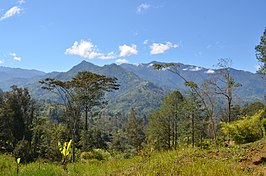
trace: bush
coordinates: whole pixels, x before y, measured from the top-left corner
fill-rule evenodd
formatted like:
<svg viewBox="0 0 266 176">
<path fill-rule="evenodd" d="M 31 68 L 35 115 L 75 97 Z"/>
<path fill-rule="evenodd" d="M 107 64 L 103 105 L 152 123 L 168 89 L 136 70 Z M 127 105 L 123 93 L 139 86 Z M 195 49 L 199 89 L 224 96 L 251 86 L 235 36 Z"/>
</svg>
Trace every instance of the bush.
<svg viewBox="0 0 266 176">
<path fill-rule="evenodd" d="M 252 116 L 248 117 L 244 117 L 244 119 L 228 123 L 222 122 L 221 124 L 222 128 L 221 129 L 224 134 L 231 136 L 232 139 L 238 144 L 242 144 L 250 142 L 253 142 L 262 138 L 261 132 L 261 128 L 260 124 L 261 124 L 260 120 L 264 111 L 259 111 L 259 112 Z"/>
<path fill-rule="evenodd" d="M 22 141 L 19 141 L 14 150 L 13 153 L 16 159 L 17 158 L 21 158 L 21 162 L 24 163 L 25 163 L 29 162 L 33 160 L 31 153 L 29 149 L 30 149 L 29 144 L 29 142 L 25 140 L 20 140 Z"/>
<path fill-rule="evenodd" d="M 91 160 L 95 159 L 100 161 L 103 160 L 108 160 L 111 156 L 109 152 L 101 149 L 93 149 L 92 151 L 88 152 L 82 152 L 80 156 L 81 158 L 82 159 L 87 160 Z"/>
<path fill-rule="evenodd" d="M 261 124 L 263 132 L 263 136 L 266 137 L 266 118 L 263 118 L 261 122 Z"/>
</svg>

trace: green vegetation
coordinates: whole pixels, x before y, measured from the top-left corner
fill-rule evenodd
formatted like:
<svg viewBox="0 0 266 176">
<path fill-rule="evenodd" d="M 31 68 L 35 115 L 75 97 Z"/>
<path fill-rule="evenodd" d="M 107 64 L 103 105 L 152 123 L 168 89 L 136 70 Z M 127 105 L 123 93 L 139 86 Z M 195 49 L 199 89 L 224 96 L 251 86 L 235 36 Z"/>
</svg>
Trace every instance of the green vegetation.
<svg viewBox="0 0 266 176">
<path fill-rule="evenodd" d="M 266 29 L 265 27 L 262 37 L 261 35 L 261 40 L 259 44 L 255 47 L 257 60 L 261 63 L 261 65 L 258 71 L 258 73 L 262 74 L 266 74 Z"/>
<path fill-rule="evenodd" d="M 67 171 L 62 168 L 59 163 L 47 163 L 41 160 L 33 163 L 20 165 L 21 167 L 19 175 L 28 175 L 26 176 L 37 175 L 87 175 L 99 176 L 108 175 L 196 175 L 203 175 L 214 176 L 219 175 L 224 176 L 261 175 L 265 174 L 264 164 L 255 164 L 260 161 L 256 156 L 265 154 L 266 141 L 264 139 L 253 144 L 224 148 L 220 148 L 220 150 L 205 150 L 193 149 L 189 147 L 185 149 L 183 148 L 172 151 L 156 152 L 155 151 L 151 152 L 147 155 L 142 152 L 139 155 L 129 159 L 124 159 L 113 156 L 112 157 L 105 152 L 100 150 L 94 150 L 94 152 L 86 154 L 80 154 L 84 156 L 79 161 L 73 164 L 69 164 Z M 0 175 L 16 175 L 15 161 L 13 157 L 8 155 L 0 155 L 0 166 L 1 168 Z"/>
<path fill-rule="evenodd" d="M 219 65 L 221 69 L 210 79 L 201 84 L 187 78 L 180 72 L 179 65 L 171 63 L 165 64 L 154 64 L 154 69 L 168 71 L 183 81 L 184 85 L 189 88 L 185 93 L 176 90 L 165 96 L 162 102 L 157 102 L 158 108 L 151 107 L 149 102 L 156 101 L 154 94 L 165 92 L 148 82 L 139 80 L 136 76 L 125 71 L 116 65 L 112 65 L 105 70 L 112 75 L 114 71 L 124 78 L 122 87 L 118 83 L 116 77 L 108 77 L 85 71 L 81 65 L 73 69 L 68 75 L 60 74 L 59 79 L 47 78 L 41 81 L 43 91 L 56 93 L 62 100 L 57 102 L 47 101 L 37 101 L 32 98 L 28 89 L 12 86 L 9 92 L 0 91 L 0 175 L 211 175 L 229 176 L 234 175 L 266 175 L 265 167 L 266 159 L 266 106 L 260 102 L 254 102 L 244 106 L 236 104 L 234 93 L 241 84 L 236 83 L 231 71 L 230 60 L 220 60 Z M 121 91 L 119 101 L 132 96 L 131 102 L 122 102 L 128 111 L 127 113 L 119 110 L 114 113 L 107 111 L 104 107 L 108 106 L 106 93 L 117 94 L 115 90 Z M 70 80 L 68 76 L 75 74 Z"/>
<path fill-rule="evenodd" d="M 262 138 L 263 136 L 263 128 L 261 118 L 262 120 L 262 115 L 264 112 L 265 111 L 260 111 L 254 115 L 250 117 L 243 117 L 243 119 L 235 121 L 231 123 L 225 123 L 223 122 L 221 123 L 222 127 L 222 132 L 223 132 L 227 135 L 232 137 L 233 141 L 234 141 L 238 144 L 240 144 L 252 142 L 256 141 Z"/>
</svg>

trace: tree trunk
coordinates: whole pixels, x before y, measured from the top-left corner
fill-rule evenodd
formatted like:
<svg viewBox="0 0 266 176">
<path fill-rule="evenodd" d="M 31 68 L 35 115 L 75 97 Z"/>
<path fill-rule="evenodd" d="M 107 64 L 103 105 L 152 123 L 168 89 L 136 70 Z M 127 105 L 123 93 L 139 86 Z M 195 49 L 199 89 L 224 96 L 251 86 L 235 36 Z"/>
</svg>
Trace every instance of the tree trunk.
<svg viewBox="0 0 266 176">
<path fill-rule="evenodd" d="M 76 162 L 75 161 L 75 140 L 76 126 L 76 122 L 77 124 L 76 119 L 74 122 L 72 134 L 72 153 L 71 151 L 72 155 L 72 163 Z"/>
<path fill-rule="evenodd" d="M 176 131 L 175 138 L 175 149 L 177 149 L 177 145 L 178 133 L 177 123 L 176 122 L 175 131 Z"/>
<path fill-rule="evenodd" d="M 88 131 L 88 107 L 86 104 L 85 109 L 85 130 Z"/>
<path fill-rule="evenodd" d="M 169 125 L 171 125 L 169 121 L 168 130 L 168 149 L 172 148 L 171 147 L 171 126 Z"/>
<path fill-rule="evenodd" d="M 232 100 L 230 97 L 228 100 L 228 122 L 231 122 L 231 108 Z"/>
<path fill-rule="evenodd" d="M 195 145 L 195 124 L 194 119 L 195 121 L 194 116 L 194 111 L 191 118 L 192 128 L 192 145 L 193 149 Z"/>
<path fill-rule="evenodd" d="M 75 161 L 75 133 L 73 129 L 72 138 L 72 163 L 76 162 Z"/>
<path fill-rule="evenodd" d="M 172 131 L 172 147 L 175 147 L 175 122 L 173 122 Z"/>
</svg>

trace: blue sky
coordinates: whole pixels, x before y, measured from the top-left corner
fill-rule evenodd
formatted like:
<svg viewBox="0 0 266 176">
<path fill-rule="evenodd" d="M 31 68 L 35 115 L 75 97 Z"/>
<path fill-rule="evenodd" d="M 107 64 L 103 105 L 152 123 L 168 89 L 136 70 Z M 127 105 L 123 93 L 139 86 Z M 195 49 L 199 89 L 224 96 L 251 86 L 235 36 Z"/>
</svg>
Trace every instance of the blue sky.
<svg viewBox="0 0 266 176">
<path fill-rule="evenodd" d="M 16 67 L 41 70 L 46 72 L 55 71 L 66 71 L 83 60 L 99 65 L 114 63 L 147 63 L 151 61 L 176 62 L 212 68 L 220 58 L 232 58 L 234 68 L 255 72 L 257 64 L 254 47 L 258 44 L 266 24 L 266 0 L 145 0 L 17 0 L 0 0 L 0 66 Z"/>
</svg>

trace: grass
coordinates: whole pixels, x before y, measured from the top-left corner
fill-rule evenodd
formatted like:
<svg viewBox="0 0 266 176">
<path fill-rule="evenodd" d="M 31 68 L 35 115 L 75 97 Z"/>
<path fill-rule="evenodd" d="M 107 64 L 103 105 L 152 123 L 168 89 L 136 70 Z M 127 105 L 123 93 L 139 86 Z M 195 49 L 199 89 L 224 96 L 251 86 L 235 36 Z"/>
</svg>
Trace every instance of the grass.
<svg viewBox="0 0 266 176">
<path fill-rule="evenodd" d="M 242 146 L 236 146 L 229 148 L 222 148 L 218 151 L 214 150 L 203 150 L 187 148 L 173 151 L 155 152 L 150 156 L 143 157 L 137 156 L 130 159 L 117 159 L 113 158 L 107 161 L 89 160 L 85 160 L 72 164 L 68 164 L 68 171 L 64 171 L 60 164 L 37 162 L 21 165 L 19 172 L 19 175 L 24 176 L 29 176 L 33 175 L 38 176 L 61 176 L 70 175 L 76 176 L 89 175 L 98 176 L 111 175 L 115 176 L 126 175 L 143 176 L 141 175 L 150 176 L 162 175 L 207 176 L 240 176 L 259 175 L 261 176 L 266 175 L 265 168 L 265 163 L 258 165 L 252 164 L 254 160 L 258 156 L 262 156 L 266 153 L 265 148 L 266 140 Z M 0 155 L 0 175 L 10 176 L 11 175 L 16 175 L 16 162 L 14 158 L 9 155 Z"/>
</svg>

